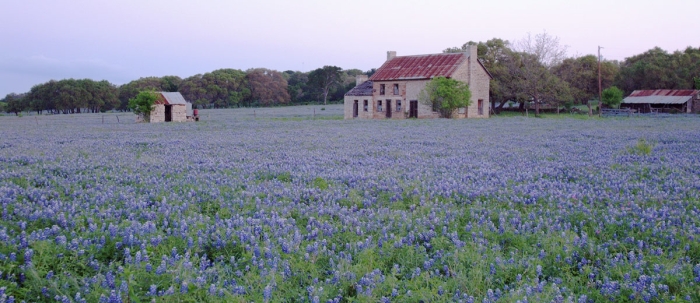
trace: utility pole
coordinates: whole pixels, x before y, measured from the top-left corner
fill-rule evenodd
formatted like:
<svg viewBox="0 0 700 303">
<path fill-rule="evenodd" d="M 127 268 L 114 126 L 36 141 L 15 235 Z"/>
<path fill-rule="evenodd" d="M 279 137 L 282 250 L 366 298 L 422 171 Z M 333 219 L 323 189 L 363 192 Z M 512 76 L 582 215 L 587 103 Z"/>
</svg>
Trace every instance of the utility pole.
<svg viewBox="0 0 700 303">
<path fill-rule="evenodd" d="M 598 76 L 599 96 L 599 117 L 603 116 L 602 115 L 602 90 L 601 71 L 601 57 L 600 50 L 604 47 L 598 46 Z"/>
</svg>

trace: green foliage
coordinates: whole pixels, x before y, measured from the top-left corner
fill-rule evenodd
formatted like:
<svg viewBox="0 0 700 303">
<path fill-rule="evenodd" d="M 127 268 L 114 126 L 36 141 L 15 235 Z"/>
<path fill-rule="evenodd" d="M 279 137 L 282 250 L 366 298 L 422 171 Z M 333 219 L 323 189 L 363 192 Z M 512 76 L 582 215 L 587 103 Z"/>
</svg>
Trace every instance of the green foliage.
<svg viewBox="0 0 700 303">
<path fill-rule="evenodd" d="M 328 181 L 320 177 L 318 177 L 313 180 L 313 186 L 318 188 L 322 190 L 324 190 L 328 189 L 329 186 Z"/>
<path fill-rule="evenodd" d="M 620 71 L 614 84 L 624 91 L 628 93 L 638 89 L 668 89 L 672 88 L 683 89 L 690 89 L 697 84 L 694 77 L 697 76 L 698 66 L 700 66 L 700 48 L 689 47 L 682 51 L 677 51 L 670 53 L 658 47 L 656 47 L 641 54 L 627 58 L 620 65 Z"/>
<path fill-rule="evenodd" d="M 610 107 L 615 108 L 619 106 L 623 99 L 623 91 L 618 88 L 614 86 L 612 86 L 602 91 L 602 100 L 604 104 Z"/>
<path fill-rule="evenodd" d="M 165 76 L 161 78 L 157 77 L 146 77 L 135 80 L 120 86 L 118 96 L 119 103 L 118 108 L 120 110 L 128 110 L 129 108 L 128 104 L 129 100 L 137 96 L 139 92 L 148 90 L 153 91 L 175 92 L 181 89 L 183 80 L 176 76 Z M 191 100 L 186 97 L 185 95 L 186 100 Z"/>
<path fill-rule="evenodd" d="M 695 85 L 695 89 L 696 89 L 700 90 L 700 77 L 695 77 L 694 80 Z"/>
<path fill-rule="evenodd" d="M 5 96 L 2 103 L 3 103 L 2 110 L 8 113 L 15 113 L 15 115 L 19 115 L 19 113 L 27 108 L 26 100 L 23 96 L 12 93 Z"/>
<path fill-rule="evenodd" d="M 419 98 L 422 103 L 432 107 L 434 111 L 439 112 L 441 117 L 447 118 L 451 118 L 455 110 L 459 108 L 468 107 L 471 102 L 471 91 L 466 83 L 449 78 L 441 77 L 437 77 L 432 79 L 420 93 Z"/>
<path fill-rule="evenodd" d="M 654 147 L 654 145 L 655 144 L 647 142 L 644 138 L 640 138 L 634 146 L 630 147 L 627 149 L 630 154 L 641 155 L 650 155 Z"/>
<path fill-rule="evenodd" d="M 135 114 L 142 115 L 147 122 L 153 109 L 158 96 L 155 92 L 149 91 L 141 91 L 136 97 L 129 100 L 129 107 Z"/>
<path fill-rule="evenodd" d="M 313 71 L 309 73 L 308 78 L 308 85 L 313 87 L 317 89 L 323 97 L 324 105 L 328 104 L 327 103 L 328 97 L 332 90 L 340 81 L 341 74 L 342 68 L 335 66 L 324 66 Z"/>
<path fill-rule="evenodd" d="M 47 111 L 54 113 L 71 113 L 92 112 L 94 113 L 117 107 L 119 103 L 117 96 L 117 87 L 107 81 L 95 81 L 88 79 L 65 79 L 58 81 L 52 80 L 48 82 L 34 86 L 26 95 L 23 99 L 23 107 L 27 109 L 31 109 L 38 112 Z"/>
<path fill-rule="evenodd" d="M 245 76 L 247 87 L 250 92 L 248 102 L 264 106 L 288 104 L 291 99 L 288 89 L 288 84 L 283 74 L 277 71 L 261 68 L 247 70 Z"/>
</svg>

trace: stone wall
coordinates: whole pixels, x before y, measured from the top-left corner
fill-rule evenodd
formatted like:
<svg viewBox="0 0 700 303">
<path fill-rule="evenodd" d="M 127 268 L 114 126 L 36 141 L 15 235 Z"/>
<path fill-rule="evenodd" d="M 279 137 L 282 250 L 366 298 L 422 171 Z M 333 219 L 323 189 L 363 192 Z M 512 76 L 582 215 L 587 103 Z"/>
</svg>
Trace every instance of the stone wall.
<svg viewBox="0 0 700 303">
<path fill-rule="evenodd" d="M 390 102 L 391 106 L 391 119 L 405 119 L 408 114 L 406 107 L 408 103 L 407 101 L 407 84 L 411 81 L 381 81 L 381 82 L 373 82 L 372 111 L 373 118 L 380 119 L 386 119 L 387 102 Z M 385 93 L 381 94 L 380 86 L 381 84 L 385 85 Z M 394 94 L 394 84 L 398 84 L 398 94 Z M 378 111 L 380 99 L 382 102 L 382 110 Z M 399 101 L 401 103 L 400 110 L 397 106 Z"/>
<path fill-rule="evenodd" d="M 165 105 L 161 104 L 156 104 L 151 112 L 149 122 L 153 123 L 164 122 L 165 122 Z"/>
<path fill-rule="evenodd" d="M 175 122 L 186 122 L 187 120 L 186 106 L 184 105 L 172 105 L 172 121 Z"/>
<path fill-rule="evenodd" d="M 471 92 L 471 99 L 470 106 L 462 113 L 456 112 L 456 118 L 488 118 L 490 115 L 490 106 L 489 93 L 490 77 L 486 71 L 478 61 L 477 52 L 477 46 L 473 45 L 466 50 L 469 56 L 469 59 L 457 68 L 453 75 L 453 79 L 462 81 L 467 83 Z M 479 115 L 478 106 L 478 99 L 484 100 L 482 102 L 482 115 Z"/>
<path fill-rule="evenodd" d="M 353 107 L 354 101 L 358 101 L 358 119 L 369 119 L 373 118 L 373 114 L 372 108 L 373 110 L 372 96 L 344 96 L 344 119 L 353 119 Z M 368 104 L 367 111 L 364 111 L 364 101 L 366 100 Z"/>
</svg>

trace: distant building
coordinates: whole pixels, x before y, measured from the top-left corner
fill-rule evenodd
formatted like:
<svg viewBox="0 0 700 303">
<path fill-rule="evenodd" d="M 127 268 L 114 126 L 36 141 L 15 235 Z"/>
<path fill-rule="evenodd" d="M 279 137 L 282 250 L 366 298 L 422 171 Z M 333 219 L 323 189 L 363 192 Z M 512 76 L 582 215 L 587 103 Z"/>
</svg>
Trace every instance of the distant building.
<svg viewBox="0 0 700 303">
<path fill-rule="evenodd" d="M 178 92 L 157 92 L 158 96 L 153 109 L 150 114 L 150 118 L 148 122 L 154 123 L 161 122 L 179 122 L 194 121 L 193 115 L 192 104 L 186 101 L 182 95 Z M 144 122 L 142 115 L 137 117 L 137 122 Z"/>
<path fill-rule="evenodd" d="M 458 118 L 489 118 L 489 83 L 492 78 L 490 74 L 477 58 L 477 46 L 470 46 L 466 52 L 456 53 L 447 53 L 407 56 L 396 56 L 396 52 L 392 51 L 387 52 L 387 60 L 369 79 L 358 75 L 356 86 L 344 95 L 344 119 L 362 118 L 367 119 L 378 119 L 433 118 L 440 117 L 438 113 L 433 111 L 432 107 L 419 102 L 418 96 L 432 78 L 442 76 L 467 83 L 472 94 L 470 107 L 458 109 L 454 116 Z"/>
<path fill-rule="evenodd" d="M 628 97 L 624 98 L 621 104 L 620 108 L 631 108 L 636 110 L 640 113 L 660 112 L 695 113 L 700 113 L 700 90 L 634 90 Z"/>
</svg>

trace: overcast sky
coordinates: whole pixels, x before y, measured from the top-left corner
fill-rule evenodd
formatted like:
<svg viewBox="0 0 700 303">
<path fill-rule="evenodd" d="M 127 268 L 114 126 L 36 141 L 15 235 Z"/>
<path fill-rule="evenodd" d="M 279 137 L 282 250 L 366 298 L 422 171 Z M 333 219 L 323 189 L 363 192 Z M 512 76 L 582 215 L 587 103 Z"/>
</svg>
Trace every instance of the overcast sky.
<svg viewBox="0 0 700 303">
<path fill-rule="evenodd" d="M 595 54 L 599 45 L 603 46 L 602 55 L 608 59 L 622 60 L 657 46 L 670 52 L 688 47 L 700 47 L 700 0 L 571 0 L 444 0 L 367 1 L 303 0 L 215 0 L 183 1 L 179 0 L 135 1 L 0 0 L 0 98 L 11 92 L 24 93 L 34 85 L 53 79 L 76 78 L 104 79 L 119 85 L 141 77 L 175 75 L 182 78 L 223 68 L 247 69 L 261 67 L 282 71 L 289 70 L 309 71 L 324 65 L 336 65 L 345 69 L 356 68 L 363 70 L 379 67 L 386 58 L 386 51 L 393 50 L 402 55 L 437 53 L 448 47 L 461 45 L 469 40 L 484 41 L 493 38 L 515 41 L 523 39 L 528 32 L 534 35 L 545 31 L 568 46 L 569 56 Z"/>
</svg>

